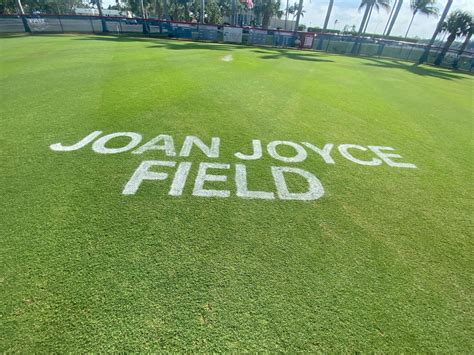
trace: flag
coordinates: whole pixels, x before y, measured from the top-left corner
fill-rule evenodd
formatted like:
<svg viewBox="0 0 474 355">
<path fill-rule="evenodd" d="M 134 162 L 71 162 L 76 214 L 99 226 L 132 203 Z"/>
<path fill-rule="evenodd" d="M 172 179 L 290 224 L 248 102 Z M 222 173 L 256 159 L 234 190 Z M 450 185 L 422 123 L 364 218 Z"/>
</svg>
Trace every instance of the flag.
<svg viewBox="0 0 474 355">
<path fill-rule="evenodd" d="M 254 4 L 252 0 L 240 0 L 241 3 L 247 5 L 245 6 L 249 9 L 252 9 L 254 6 Z"/>
</svg>

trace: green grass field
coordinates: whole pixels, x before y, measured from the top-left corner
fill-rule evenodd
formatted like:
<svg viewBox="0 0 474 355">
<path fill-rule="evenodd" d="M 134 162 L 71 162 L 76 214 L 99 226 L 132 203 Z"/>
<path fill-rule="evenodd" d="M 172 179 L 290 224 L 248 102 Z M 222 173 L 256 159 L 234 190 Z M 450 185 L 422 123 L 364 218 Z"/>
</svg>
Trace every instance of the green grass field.
<svg viewBox="0 0 474 355">
<path fill-rule="evenodd" d="M 1 352 L 198 351 L 284 351 L 473 352 L 473 105 L 474 81 L 472 75 L 389 60 L 347 57 L 320 53 L 165 40 L 72 36 L 0 37 L 1 123 L 0 138 Z M 172 136 L 178 153 L 186 136 L 195 135 L 208 144 L 213 136 L 221 139 L 219 158 L 209 158 L 194 147 L 189 157 L 167 157 L 164 152 L 97 154 L 89 146 L 70 152 L 54 152 L 48 147 L 54 143 L 73 144 L 92 132 L 137 132 L 143 136 L 143 143 L 162 133 Z M 325 188 L 324 197 L 313 201 L 243 199 L 235 195 L 234 164 L 246 164 L 250 189 L 276 192 L 270 166 L 292 166 L 313 173 Z M 262 160 L 242 161 L 233 156 L 237 151 L 251 153 L 251 139 L 259 139 L 264 146 L 272 141 L 310 142 L 319 147 L 333 142 L 335 164 L 326 164 L 320 156 L 309 150 L 306 161 L 286 164 L 264 153 Z M 171 174 L 166 181 L 145 181 L 134 195 L 122 195 L 124 186 L 144 159 L 193 163 L 181 197 L 167 195 L 175 168 L 158 168 Z M 344 158 L 335 147 L 344 144 L 389 146 L 418 169 L 358 165 Z M 192 196 L 193 187 L 200 162 L 230 163 L 227 182 L 207 182 L 205 187 L 231 190 L 228 199 Z M 307 186 L 295 177 L 287 183 L 296 191 Z M 128 142 L 124 137 L 111 141 L 107 147 L 121 147 Z M 362 159 L 372 159 L 371 151 L 350 151 Z M 281 146 L 281 154 L 290 156 L 294 151 Z"/>
</svg>

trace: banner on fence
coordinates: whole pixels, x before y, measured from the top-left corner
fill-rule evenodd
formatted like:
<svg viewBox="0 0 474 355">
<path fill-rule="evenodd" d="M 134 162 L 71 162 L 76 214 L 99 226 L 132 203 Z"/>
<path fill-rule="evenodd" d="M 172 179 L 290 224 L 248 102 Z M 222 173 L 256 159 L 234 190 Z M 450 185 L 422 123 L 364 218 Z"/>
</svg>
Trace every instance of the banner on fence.
<svg viewBox="0 0 474 355">
<path fill-rule="evenodd" d="M 178 38 L 183 38 L 192 39 L 192 34 L 193 30 L 196 26 L 191 24 L 181 23 L 173 23 L 171 24 L 174 34 L 174 36 Z"/>
<path fill-rule="evenodd" d="M 254 29 L 250 29 L 249 32 L 248 44 L 257 44 L 264 45 L 266 44 L 267 30 Z"/>
<path fill-rule="evenodd" d="M 228 27 L 224 27 L 223 32 L 223 34 L 224 42 L 242 43 L 242 28 Z"/>
<path fill-rule="evenodd" d="M 301 46 L 304 48 L 311 48 L 313 47 L 314 35 L 313 33 L 302 33 L 301 36 L 300 41 L 301 39 Z"/>
<path fill-rule="evenodd" d="M 28 18 L 27 21 L 31 31 L 36 32 L 42 32 L 46 31 L 48 27 L 49 27 L 44 18 L 38 18 L 40 17 L 36 18 Z"/>
<path fill-rule="evenodd" d="M 21 18 L 19 17 L 3 17 L 5 18 L 0 18 L 0 32 L 7 33 L 21 33 L 25 31 L 25 29 Z"/>
<path fill-rule="evenodd" d="M 273 40 L 273 44 L 274 46 L 285 47 L 292 47 L 294 44 L 294 36 L 292 32 L 275 32 L 274 35 Z"/>
<path fill-rule="evenodd" d="M 219 40 L 218 39 L 218 28 L 217 26 L 209 25 L 200 25 L 198 26 L 199 38 L 200 40 L 215 41 Z"/>
</svg>

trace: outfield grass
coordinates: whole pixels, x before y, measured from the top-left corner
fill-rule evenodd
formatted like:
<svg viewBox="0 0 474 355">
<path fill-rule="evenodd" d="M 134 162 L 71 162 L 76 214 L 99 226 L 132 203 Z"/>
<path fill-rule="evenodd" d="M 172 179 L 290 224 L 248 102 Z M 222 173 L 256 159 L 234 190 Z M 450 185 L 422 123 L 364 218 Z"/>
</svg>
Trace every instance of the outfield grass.
<svg viewBox="0 0 474 355">
<path fill-rule="evenodd" d="M 291 351 L 473 352 L 473 182 L 473 77 L 467 74 L 392 61 L 304 52 L 185 42 L 86 36 L 33 36 L 0 39 L 1 115 L 0 145 L 1 245 L 1 351 L 44 352 L 183 350 L 195 351 L 254 350 Z M 235 151 L 249 151 L 251 139 L 302 142 L 391 146 L 417 169 L 357 165 L 334 153 L 335 165 L 326 164 L 315 153 L 299 164 L 285 164 L 268 157 L 247 163 L 252 189 L 274 190 L 269 166 L 292 165 L 315 174 L 324 186 L 325 195 L 316 201 L 246 200 L 235 196 L 231 169 L 228 183 L 214 183 L 232 191 L 231 198 L 207 198 L 191 196 L 198 162 L 213 160 L 194 150 L 189 158 L 168 158 L 162 152 L 97 154 L 88 147 L 72 152 L 53 152 L 48 145 L 59 142 L 73 143 L 96 129 L 108 133 L 124 131 L 138 132 L 147 140 L 161 133 L 173 136 L 178 150 L 187 134 L 206 140 L 221 137 L 221 156 L 215 161 L 236 164 Z M 189 181 L 181 197 L 168 196 L 169 181 L 145 182 L 134 196 L 122 196 L 122 189 L 141 161 L 155 159 L 193 162 Z"/>
</svg>

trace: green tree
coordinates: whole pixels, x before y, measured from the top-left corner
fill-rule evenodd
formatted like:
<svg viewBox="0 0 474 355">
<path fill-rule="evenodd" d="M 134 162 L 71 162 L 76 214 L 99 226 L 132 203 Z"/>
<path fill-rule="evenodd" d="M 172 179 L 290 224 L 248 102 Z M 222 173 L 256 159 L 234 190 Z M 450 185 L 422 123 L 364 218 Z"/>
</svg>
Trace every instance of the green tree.
<svg viewBox="0 0 474 355">
<path fill-rule="evenodd" d="M 0 14 L 5 15 L 13 14 L 17 13 L 21 13 L 21 11 L 18 7 L 17 0 L 0 0 Z"/>
<path fill-rule="evenodd" d="M 466 34 L 465 39 L 463 43 L 459 49 L 458 54 L 453 64 L 454 69 L 455 68 L 458 68 L 458 64 L 460 57 L 469 44 L 471 40 L 472 36 L 474 32 L 474 23 L 471 22 L 470 26 L 469 27 L 469 31 L 467 35 Z"/>
<path fill-rule="evenodd" d="M 360 5 L 359 7 L 359 11 L 363 8 L 365 8 L 364 14 L 360 26 L 358 34 L 360 35 L 364 33 L 365 33 L 366 30 L 372 13 L 373 8 L 375 8 L 377 12 L 382 8 L 387 11 L 391 10 L 390 9 L 390 0 L 362 0 Z"/>
<path fill-rule="evenodd" d="M 99 15 L 101 18 L 102 32 L 108 32 L 107 25 L 105 20 L 103 16 L 102 5 L 101 0 L 89 0 L 89 3 L 92 5 L 97 7 L 99 14 Z"/>
<path fill-rule="evenodd" d="M 406 39 L 413 22 L 414 18 L 417 13 L 419 13 L 423 14 L 427 16 L 431 16 L 432 15 L 437 16 L 439 11 L 437 7 L 433 5 L 437 4 L 436 3 L 436 0 L 411 0 L 410 7 L 412 11 L 412 15 L 411 20 L 407 29 L 405 36 Z"/>
<path fill-rule="evenodd" d="M 26 13 L 30 13 L 38 11 L 42 13 L 53 14 L 68 14 L 72 13 L 74 7 L 79 6 L 83 6 L 82 0 L 11 0 L 0 0 L 0 14 Z"/>
<path fill-rule="evenodd" d="M 262 25 L 264 28 L 268 28 L 270 21 L 273 16 L 280 18 L 282 17 L 284 12 L 280 9 L 281 5 L 280 0 L 256 0 L 254 3 L 254 9 L 253 7 L 254 12 L 257 17 L 262 19 Z"/>
<path fill-rule="evenodd" d="M 449 11 L 452 5 L 453 1 L 454 0 L 447 0 L 447 2 L 442 13 L 435 30 L 430 41 L 424 50 L 418 61 L 419 65 L 427 61 L 429 53 L 436 39 L 442 28 L 442 26 Z"/>
<path fill-rule="evenodd" d="M 434 63 L 436 65 L 440 65 L 453 42 L 459 37 L 469 36 L 470 33 L 472 33 L 473 19 L 472 15 L 466 11 L 458 10 L 449 15 L 447 21 L 443 22 L 441 26 L 441 32 L 445 32 L 449 34 L 446 42 L 442 50 L 438 55 Z"/>
<path fill-rule="evenodd" d="M 206 6 L 205 10 L 207 15 L 207 21 L 208 23 L 217 24 L 221 22 L 222 18 L 222 14 L 221 9 L 218 2 L 215 0 L 210 0 L 206 1 Z"/>
</svg>

